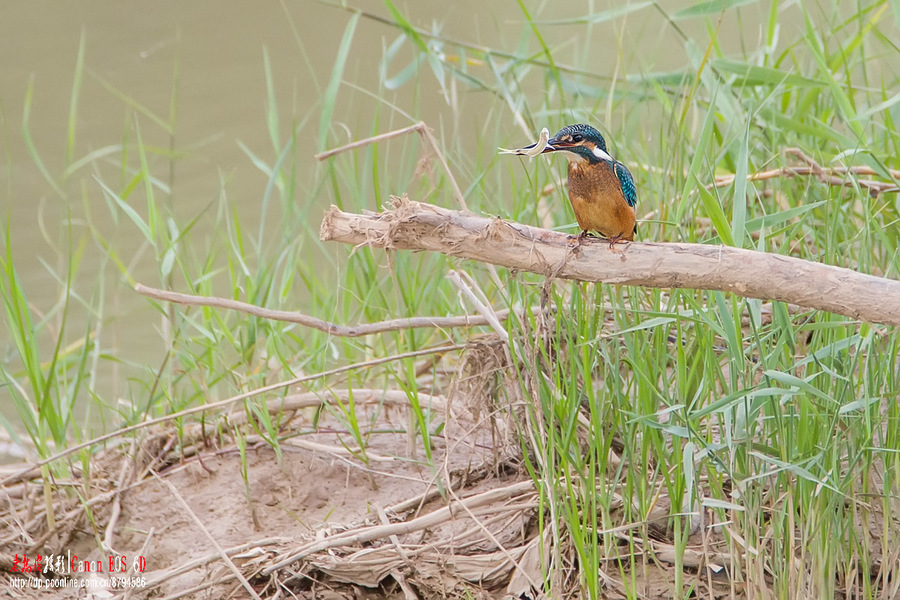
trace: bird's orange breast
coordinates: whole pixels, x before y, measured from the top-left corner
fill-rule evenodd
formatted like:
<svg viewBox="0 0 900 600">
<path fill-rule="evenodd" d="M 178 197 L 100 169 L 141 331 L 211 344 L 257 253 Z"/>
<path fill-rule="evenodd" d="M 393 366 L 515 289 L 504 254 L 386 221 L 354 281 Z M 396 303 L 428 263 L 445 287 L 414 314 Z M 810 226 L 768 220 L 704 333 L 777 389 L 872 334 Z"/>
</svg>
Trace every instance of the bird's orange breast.
<svg viewBox="0 0 900 600">
<path fill-rule="evenodd" d="M 577 222 L 583 231 L 596 231 L 606 237 L 634 241 L 635 213 L 633 208 L 629 206 L 622 191 L 621 184 L 612 169 L 612 165 L 605 161 L 598 164 L 570 163 L 568 171 L 568 187 L 569 196 Z"/>
</svg>

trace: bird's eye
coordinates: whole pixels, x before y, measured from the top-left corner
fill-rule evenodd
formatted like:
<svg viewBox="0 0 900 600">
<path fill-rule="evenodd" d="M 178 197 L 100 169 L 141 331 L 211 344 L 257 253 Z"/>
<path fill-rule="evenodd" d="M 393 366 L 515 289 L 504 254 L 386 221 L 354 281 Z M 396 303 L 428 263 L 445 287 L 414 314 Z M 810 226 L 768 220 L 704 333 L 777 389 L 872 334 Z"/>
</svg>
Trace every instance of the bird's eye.
<svg viewBox="0 0 900 600">
<path fill-rule="evenodd" d="M 583 140 L 583 136 L 580 134 L 574 134 L 572 137 L 572 141 L 576 143 L 584 141 Z"/>
</svg>

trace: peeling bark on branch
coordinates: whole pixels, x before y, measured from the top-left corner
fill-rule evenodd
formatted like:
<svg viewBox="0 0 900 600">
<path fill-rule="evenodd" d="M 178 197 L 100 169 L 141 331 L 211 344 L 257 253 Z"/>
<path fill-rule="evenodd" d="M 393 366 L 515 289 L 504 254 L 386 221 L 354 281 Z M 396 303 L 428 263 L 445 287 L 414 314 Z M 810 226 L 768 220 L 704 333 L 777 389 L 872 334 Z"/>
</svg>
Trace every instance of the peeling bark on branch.
<svg viewBox="0 0 900 600">
<path fill-rule="evenodd" d="M 325 215 L 320 230 L 320 239 L 389 249 L 426 250 L 547 276 L 584 281 L 661 288 L 684 288 L 726 291 L 746 297 L 780 301 L 881 324 L 900 325 L 900 282 L 790 257 L 730 247 L 697 244 L 641 242 L 618 244 L 611 251 L 606 241 L 587 239 L 577 249 L 566 234 L 407 200 L 395 197 L 391 210 L 381 213 L 352 214 L 343 212 L 333 206 Z"/>
</svg>

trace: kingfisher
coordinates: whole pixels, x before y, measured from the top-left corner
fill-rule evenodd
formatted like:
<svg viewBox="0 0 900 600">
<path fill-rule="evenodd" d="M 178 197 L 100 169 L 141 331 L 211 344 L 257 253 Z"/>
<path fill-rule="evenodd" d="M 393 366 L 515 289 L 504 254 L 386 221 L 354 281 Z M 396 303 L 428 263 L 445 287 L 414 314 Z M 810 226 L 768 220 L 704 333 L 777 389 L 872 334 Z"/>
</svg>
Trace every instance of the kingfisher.
<svg viewBox="0 0 900 600">
<path fill-rule="evenodd" d="M 609 154 L 605 140 L 599 131 L 587 124 L 573 124 L 563 128 L 554 135 L 540 153 L 560 152 L 568 159 L 568 195 L 581 233 L 578 237 L 579 241 L 588 235 L 588 231 L 596 231 L 609 241 L 610 249 L 619 241 L 633 241 L 636 230 L 635 208 L 637 196 L 633 178 L 627 167 Z"/>
</svg>

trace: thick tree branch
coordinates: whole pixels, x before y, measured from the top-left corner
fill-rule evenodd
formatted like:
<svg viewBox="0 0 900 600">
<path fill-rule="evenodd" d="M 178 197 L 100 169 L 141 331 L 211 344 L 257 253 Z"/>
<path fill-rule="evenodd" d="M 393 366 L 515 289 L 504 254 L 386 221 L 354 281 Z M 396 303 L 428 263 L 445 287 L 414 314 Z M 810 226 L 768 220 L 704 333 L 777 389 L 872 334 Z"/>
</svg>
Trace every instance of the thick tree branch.
<svg viewBox="0 0 900 600">
<path fill-rule="evenodd" d="M 790 257 L 717 245 L 641 242 L 615 245 L 612 251 L 606 241 L 587 239 L 577 247 L 568 235 L 525 225 L 395 198 L 391 210 L 382 213 L 350 214 L 333 207 L 325 214 L 320 232 L 321 239 L 390 249 L 427 250 L 548 276 L 585 281 L 650 287 L 704 289 L 725 291 L 748 297 L 781 301 L 877 323 L 900 326 L 900 282 Z"/>
</svg>

